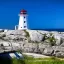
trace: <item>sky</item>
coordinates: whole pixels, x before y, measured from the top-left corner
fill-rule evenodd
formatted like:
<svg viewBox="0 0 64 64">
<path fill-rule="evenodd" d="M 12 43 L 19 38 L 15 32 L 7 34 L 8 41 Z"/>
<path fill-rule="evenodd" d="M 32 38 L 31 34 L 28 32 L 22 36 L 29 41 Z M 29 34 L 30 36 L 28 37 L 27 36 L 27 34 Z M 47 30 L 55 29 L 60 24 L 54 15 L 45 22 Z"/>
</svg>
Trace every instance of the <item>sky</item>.
<svg viewBox="0 0 64 64">
<path fill-rule="evenodd" d="M 23 9 L 27 10 L 28 14 L 28 28 L 31 29 L 64 29 L 64 1 L 62 0 L 0 0 L 0 29 L 14 29 L 15 25 L 18 25 L 19 21 L 19 16 L 17 15 L 21 12 L 19 11 Z"/>
</svg>

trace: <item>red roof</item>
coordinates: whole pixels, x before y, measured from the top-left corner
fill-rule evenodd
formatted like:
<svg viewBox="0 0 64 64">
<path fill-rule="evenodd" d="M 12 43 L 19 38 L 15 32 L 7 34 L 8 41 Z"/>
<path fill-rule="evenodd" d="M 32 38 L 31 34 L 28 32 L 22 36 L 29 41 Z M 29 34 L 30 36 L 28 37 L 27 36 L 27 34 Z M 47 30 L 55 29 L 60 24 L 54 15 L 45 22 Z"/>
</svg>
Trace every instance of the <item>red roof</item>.
<svg viewBox="0 0 64 64">
<path fill-rule="evenodd" d="M 23 9 L 23 10 L 20 11 L 20 14 L 26 14 L 27 12 L 27 11 Z"/>
<path fill-rule="evenodd" d="M 22 12 L 27 12 L 27 11 L 23 9 L 23 10 L 20 11 Z"/>
</svg>

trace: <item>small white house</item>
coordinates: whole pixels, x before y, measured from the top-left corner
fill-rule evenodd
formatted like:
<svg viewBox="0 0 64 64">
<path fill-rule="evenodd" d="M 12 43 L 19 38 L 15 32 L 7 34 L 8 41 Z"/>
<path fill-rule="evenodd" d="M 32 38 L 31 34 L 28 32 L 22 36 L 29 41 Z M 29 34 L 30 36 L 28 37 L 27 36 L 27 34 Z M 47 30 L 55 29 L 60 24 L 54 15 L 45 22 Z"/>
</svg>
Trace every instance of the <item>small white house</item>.
<svg viewBox="0 0 64 64">
<path fill-rule="evenodd" d="M 18 30 L 22 30 L 27 29 L 27 11 L 25 10 L 21 10 L 19 16 L 19 24 L 15 26 L 15 30 L 18 29 Z"/>
</svg>

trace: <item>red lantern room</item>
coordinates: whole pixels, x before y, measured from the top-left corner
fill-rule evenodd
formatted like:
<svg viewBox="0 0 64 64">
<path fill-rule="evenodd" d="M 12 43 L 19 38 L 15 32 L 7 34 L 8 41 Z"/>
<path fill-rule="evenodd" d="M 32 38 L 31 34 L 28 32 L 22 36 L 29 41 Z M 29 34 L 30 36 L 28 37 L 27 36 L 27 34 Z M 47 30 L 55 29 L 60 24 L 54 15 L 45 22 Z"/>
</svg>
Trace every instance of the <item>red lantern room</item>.
<svg viewBox="0 0 64 64">
<path fill-rule="evenodd" d="M 27 14 L 27 11 L 23 9 L 23 10 L 20 11 L 20 14 Z"/>
</svg>

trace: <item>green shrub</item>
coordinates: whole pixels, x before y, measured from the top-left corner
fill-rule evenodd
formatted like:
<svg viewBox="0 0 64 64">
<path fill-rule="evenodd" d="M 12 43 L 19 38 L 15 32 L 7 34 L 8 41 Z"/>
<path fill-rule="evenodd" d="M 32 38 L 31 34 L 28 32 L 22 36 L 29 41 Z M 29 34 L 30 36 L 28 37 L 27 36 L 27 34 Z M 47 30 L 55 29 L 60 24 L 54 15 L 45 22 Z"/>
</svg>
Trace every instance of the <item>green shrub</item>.
<svg viewBox="0 0 64 64">
<path fill-rule="evenodd" d="M 23 31 L 26 33 L 26 37 L 30 37 L 29 32 L 25 30 Z"/>
<path fill-rule="evenodd" d="M 53 36 L 48 39 L 50 44 L 53 46 L 56 44 L 56 38 L 55 40 L 54 36 Z"/>
<path fill-rule="evenodd" d="M 56 44 L 56 40 L 53 34 L 51 32 L 50 35 L 47 39 L 49 41 L 50 45 L 54 46 Z"/>
</svg>

